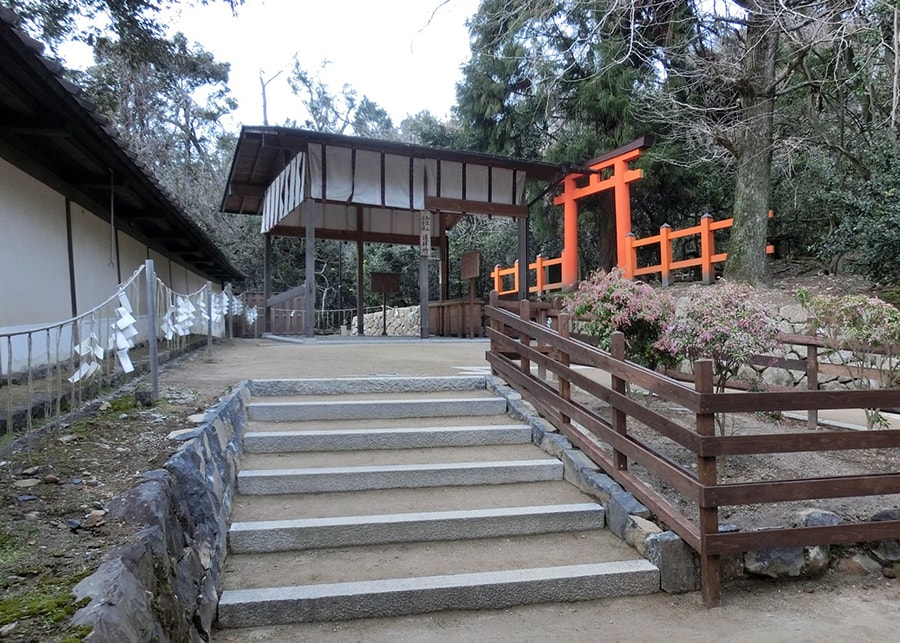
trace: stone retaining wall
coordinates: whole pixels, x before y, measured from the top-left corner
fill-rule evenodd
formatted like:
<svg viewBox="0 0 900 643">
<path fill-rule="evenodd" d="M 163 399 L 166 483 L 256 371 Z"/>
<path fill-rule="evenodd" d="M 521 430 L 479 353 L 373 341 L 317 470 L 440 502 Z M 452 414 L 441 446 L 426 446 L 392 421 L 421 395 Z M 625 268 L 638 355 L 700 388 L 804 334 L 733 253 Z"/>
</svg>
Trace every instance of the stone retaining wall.
<svg viewBox="0 0 900 643">
<path fill-rule="evenodd" d="M 243 381 L 236 390 L 208 411 L 201 426 L 178 433 L 176 438 L 185 442 L 162 468 L 144 474 L 138 486 L 108 504 L 109 518 L 139 527 L 136 541 L 114 550 L 96 572 L 79 583 L 74 591 L 78 600 L 89 599 L 89 603 L 74 615 L 72 624 L 91 626 L 93 630 L 84 641 L 119 643 L 123 641 L 208 641 L 215 617 L 226 550 L 227 526 L 242 452 L 247 403 L 250 397 L 248 384 Z"/>
<path fill-rule="evenodd" d="M 387 336 L 409 336 L 418 337 L 420 333 L 420 326 L 419 305 L 400 308 L 387 308 Z M 364 324 L 364 332 L 366 336 L 372 336 L 381 335 L 383 331 L 383 318 L 382 311 L 365 314 L 363 318 Z M 357 319 L 355 315 L 350 322 L 350 334 L 357 335 Z"/>
</svg>

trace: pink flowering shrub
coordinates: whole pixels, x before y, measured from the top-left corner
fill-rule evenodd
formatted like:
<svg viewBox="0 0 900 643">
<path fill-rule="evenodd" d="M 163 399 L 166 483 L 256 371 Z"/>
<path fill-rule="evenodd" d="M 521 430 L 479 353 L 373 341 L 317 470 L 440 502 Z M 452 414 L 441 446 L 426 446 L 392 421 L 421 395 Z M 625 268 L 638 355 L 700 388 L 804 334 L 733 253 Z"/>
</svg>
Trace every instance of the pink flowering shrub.
<svg viewBox="0 0 900 643">
<path fill-rule="evenodd" d="M 583 281 L 567 305 L 567 309 L 581 324 L 582 332 L 597 337 L 599 348 L 609 351 L 612 332 L 620 331 L 626 336 L 626 358 L 652 368 L 662 363 L 671 363 L 671 355 L 655 347 L 663 331 L 672 321 L 674 314 L 674 302 L 670 296 L 642 282 L 626 279 L 620 269 L 614 269 L 608 273 L 601 270 L 596 271 Z"/>
<path fill-rule="evenodd" d="M 728 380 L 738 374 L 742 367 L 749 364 L 751 356 L 774 351 L 777 347 L 777 326 L 766 306 L 757 299 L 752 288 L 723 281 L 715 285 L 694 289 L 686 305 L 678 311 L 676 319 L 666 330 L 664 335 L 656 344 L 656 348 L 676 357 L 693 361 L 706 358 L 712 360 L 716 391 L 723 392 Z"/>
<path fill-rule="evenodd" d="M 826 295 L 811 296 L 808 292 L 802 291 L 798 293 L 799 301 L 807 307 L 816 328 L 816 334 L 824 339 L 831 361 L 845 366 L 855 388 L 890 388 L 900 386 L 900 310 L 883 300 L 862 295 L 847 295 L 838 297 Z M 876 409 L 866 409 L 867 428 L 890 428 L 887 419 Z M 877 382 L 871 373 L 877 371 Z M 872 347 L 877 347 L 879 352 L 872 352 Z"/>
</svg>

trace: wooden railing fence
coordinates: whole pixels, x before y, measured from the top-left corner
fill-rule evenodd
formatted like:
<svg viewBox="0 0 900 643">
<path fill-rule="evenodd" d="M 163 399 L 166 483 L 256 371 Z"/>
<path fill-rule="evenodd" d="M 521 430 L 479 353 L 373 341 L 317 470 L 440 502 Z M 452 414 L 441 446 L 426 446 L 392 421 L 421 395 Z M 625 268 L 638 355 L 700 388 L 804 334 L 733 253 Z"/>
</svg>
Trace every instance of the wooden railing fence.
<svg viewBox="0 0 900 643">
<path fill-rule="evenodd" d="M 716 221 L 708 214 L 701 217 L 699 225 L 674 231 L 668 224 L 661 225 L 659 235 L 638 239 L 631 233 L 627 233 L 625 241 L 626 255 L 619 263 L 626 277 L 632 279 L 637 276 L 658 274 L 663 287 L 670 285 L 673 271 L 699 267 L 702 283 L 711 284 L 715 279 L 714 264 L 725 262 L 728 254 L 724 252 L 716 252 L 715 232 L 729 228 L 733 225 L 733 218 Z M 678 260 L 674 259 L 674 242 L 678 239 L 697 236 L 699 240 L 697 256 Z M 657 246 L 660 263 L 639 266 L 638 248 L 647 248 Z M 774 252 L 774 246 L 766 245 L 766 253 L 770 254 Z M 774 216 L 770 210 L 769 217 Z"/>
<path fill-rule="evenodd" d="M 800 410 L 890 408 L 900 407 L 900 389 L 836 391 L 714 392 L 712 363 L 708 360 L 695 361 L 693 387 L 624 360 L 624 337 L 616 332 L 609 354 L 569 336 L 569 317 L 545 305 L 501 303 L 497 294 L 493 292 L 486 313 L 491 344 L 487 357 L 493 371 L 522 393 L 560 432 L 647 507 L 699 555 L 703 601 L 709 607 L 720 603 L 721 582 L 720 557 L 764 548 L 843 544 L 900 538 L 900 520 L 822 526 L 782 528 L 748 532 L 720 532 L 719 507 L 900 493 L 900 472 L 770 480 L 760 475 L 758 480 L 730 483 L 718 480 L 718 459 L 742 455 L 900 448 L 900 430 L 794 432 L 780 427 L 777 433 L 716 436 L 715 414 Z M 686 410 L 692 421 L 681 424 L 639 403 L 627 394 L 629 387 L 644 389 L 666 403 Z M 689 468 L 630 429 L 636 422 L 690 452 L 696 466 Z M 648 481 L 652 475 L 695 506 L 697 519 L 685 514 Z M 573 398 L 572 386 L 611 406 L 608 420 Z M 609 373 L 609 387 L 570 365 L 586 365 Z"/>
<path fill-rule="evenodd" d="M 560 267 L 560 276 L 563 258 L 546 259 L 541 255 L 537 255 L 535 262 L 529 263 L 529 271 L 535 271 L 535 285 L 529 287 L 529 293 L 541 295 L 549 291 L 558 291 L 563 289 L 562 279 L 551 281 L 547 270 L 556 266 Z M 517 260 L 511 268 L 502 268 L 497 264 L 491 274 L 495 290 L 501 295 L 519 293 L 519 283 L 518 262 Z"/>
</svg>

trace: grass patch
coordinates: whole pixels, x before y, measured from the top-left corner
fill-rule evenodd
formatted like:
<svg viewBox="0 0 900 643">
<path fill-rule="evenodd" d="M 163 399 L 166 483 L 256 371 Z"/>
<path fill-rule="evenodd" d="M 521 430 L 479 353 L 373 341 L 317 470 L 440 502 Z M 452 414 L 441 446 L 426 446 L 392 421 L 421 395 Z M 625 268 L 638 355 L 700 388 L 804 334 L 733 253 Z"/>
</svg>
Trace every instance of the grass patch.
<svg viewBox="0 0 900 643">
<path fill-rule="evenodd" d="M 37 528 L 26 523 L 19 524 L 8 524 L 0 526 L 0 571 L 12 573 L 21 560 L 30 556 L 30 549 L 26 549 L 28 539 L 34 537 L 37 532 Z"/>
<path fill-rule="evenodd" d="M 6 595 L 0 601 L 0 626 L 16 622 L 29 620 L 42 629 L 48 631 L 52 630 L 72 616 L 76 610 L 88 603 L 89 599 L 76 601 L 72 593 L 74 586 L 87 575 L 86 571 L 66 578 L 46 577 L 20 591 L 8 590 Z"/>
</svg>

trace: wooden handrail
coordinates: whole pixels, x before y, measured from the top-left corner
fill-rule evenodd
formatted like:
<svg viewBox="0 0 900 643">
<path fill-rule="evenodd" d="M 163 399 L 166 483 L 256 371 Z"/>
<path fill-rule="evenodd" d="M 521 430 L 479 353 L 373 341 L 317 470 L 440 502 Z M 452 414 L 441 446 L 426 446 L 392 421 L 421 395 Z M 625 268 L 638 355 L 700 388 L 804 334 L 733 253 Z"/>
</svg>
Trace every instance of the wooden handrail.
<svg viewBox="0 0 900 643">
<path fill-rule="evenodd" d="M 771 547 L 864 542 L 900 538 L 900 521 L 870 522 L 823 527 L 779 528 L 747 533 L 719 533 L 718 507 L 725 506 L 900 493 L 900 471 L 856 474 L 845 476 L 722 483 L 716 473 L 719 458 L 728 456 L 855 449 L 894 449 L 900 447 L 900 430 L 863 432 L 827 431 L 798 433 L 783 429 L 763 435 L 725 436 L 715 434 L 714 419 L 716 412 L 747 412 L 804 408 L 811 413 L 822 408 L 883 408 L 900 403 L 900 390 L 712 393 L 711 363 L 697 361 L 695 391 L 674 380 L 567 336 L 568 331 L 548 328 L 544 320 L 554 319 L 550 310 L 519 301 L 517 314 L 501 308 L 497 292 L 491 294 L 491 304 L 486 307 L 491 345 L 487 358 L 493 371 L 514 387 L 555 427 L 682 538 L 700 557 L 704 601 L 709 607 L 718 603 L 720 590 L 719 556 Z M 684 425 L 633 400 L 625 391 L 632 385 L 653 391 L 664 402 L 680 406 L 693 415 L 693 426 Z M 696 455 L 696 473 L 630 430 L 634 421 Z M 694 505 L 700 520 L 693 520 L 654 488 L 661 481 Z M 568 394 L 570 385 L 608 404 L 612 412 L 608 419 Z M 571 367 L 582 363 L 607 372 L 613 383 L 610 387 Z M 815 373 L 808 360 L 792 360 L 793 366 Z M 568 322 L 568 315 L 558 314 L 555 324 Z M 811 363 L 816 363 L 815 350 L 810 352 Z M 798 336 L 785 336 L 799 345 Z M 556 381 L 546 379 L 547 373 L 555 375 Z M 817 338 L 807 338 L 813 347 Z"/>
</svg>

